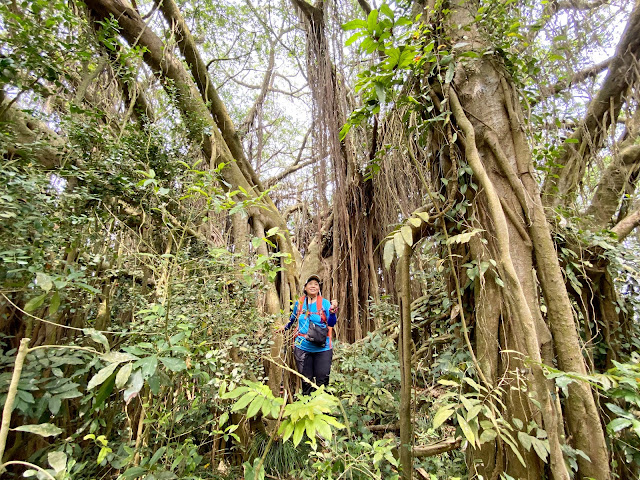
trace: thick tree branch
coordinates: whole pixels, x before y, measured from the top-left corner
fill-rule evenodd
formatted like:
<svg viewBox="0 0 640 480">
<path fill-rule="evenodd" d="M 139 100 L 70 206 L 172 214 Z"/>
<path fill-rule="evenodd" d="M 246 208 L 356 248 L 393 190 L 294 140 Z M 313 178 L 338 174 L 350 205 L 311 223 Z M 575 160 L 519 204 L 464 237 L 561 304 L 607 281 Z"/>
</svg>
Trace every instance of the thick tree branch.
<svg viewBox="0 0 640 480">
<path fill-rule="evenodd" d="M 637 209 L 618 223 L 618 224 L 610 230 L 617 235 L 618 242 L 624 240 L 640 223 L 640 209 Z"/>
<path fill-rule="evenodd" d="M 640 145 L 633 145 L 630 137 L 626 144 L 613 159 L 610 165 L 603 173 L 591 203 L 585 214 L 593 219 L 592 226 L 603 228 L 608 224 L 618 208 L 621 198 L 625 191 L 632 173 L 636 170 L 640 164 Z"/>
<path fill-rule="evenodd" d="M 590 103 L 585 118 L 570 138 L 574 143 L 567 143 L 563 155 L 558 159 L 545 180 L 543 191 L 543 200 L 546 206 L 557 206 L 568 201 L 577 188 L 592 157 L 601 146 L 609 126 L 616 121 L 623 103 L 623 93 L 635 79 L 637 75 L 637 60 L 640 56 L 640 2 L 636 2 L 608 70 L 608 73 L 599 91 Z"/>
<path fill-rule="evenodd" d="M 555 85 L 548 87 L 543 86 L 540 90 L 540 99 L 559 94 L 572 86 L 583 82 L 588 79 L 596 76 L 608 68 L 614 58 L 610 58 L 606 60 L 575 73 L 570 79 L 557 82 Z M 535 105 L 538 102 L 532 102 L 531 106 Z"/>
<path fill-rule="evenodd" d="M 209 109 L 233 157 L 248 181 L 254 185 L 261 191 L 263 190 L 260 180 L 246 158 L 242 144 L 233 122 L 217 91 L 211 81 L 205 64 L 196 47 L 195 41 L 174 0 L 155 0 L 168 23 L 177 29 L 177 39 L 179 47 L 187 62 L 199 91 L 204 101 L 209 105 Z"/>
<path fill-rule="evenodd" d="M 450 438 L 431 445 L 419 446 L 415 446 L 413 449 L 413 456 L 417 458 L 421 458 L 433 456 L 453 450 L 458 449 L 461 444 L 462 440 L 461 436 L 456 438 Z"/>
</svg>

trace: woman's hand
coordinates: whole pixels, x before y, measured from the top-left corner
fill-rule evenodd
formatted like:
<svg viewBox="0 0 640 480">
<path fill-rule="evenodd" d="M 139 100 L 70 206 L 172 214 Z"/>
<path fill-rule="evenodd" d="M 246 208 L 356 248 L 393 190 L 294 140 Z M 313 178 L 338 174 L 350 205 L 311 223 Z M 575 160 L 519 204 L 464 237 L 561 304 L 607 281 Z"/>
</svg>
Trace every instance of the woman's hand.
<svg viewBox="0 0 640 480">
<path fill-rule="evenodd" d="M 332 300 L 331 302 L 331 306 L 329 310 L 330 313 L 334 313 L 337 311 L 338 307 L 338 305 L 337 300 Z"/>
</svg>

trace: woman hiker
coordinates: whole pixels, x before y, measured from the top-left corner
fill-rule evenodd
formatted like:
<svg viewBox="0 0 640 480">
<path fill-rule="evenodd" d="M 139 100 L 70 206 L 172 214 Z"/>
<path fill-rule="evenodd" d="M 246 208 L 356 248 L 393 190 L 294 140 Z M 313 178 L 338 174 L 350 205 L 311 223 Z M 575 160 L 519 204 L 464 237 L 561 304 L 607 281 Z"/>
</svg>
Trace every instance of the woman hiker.
<svg viewBox="0 0 640 480">
<path fill-rule="evenodd" d="M 284 326 L 282 330 L 288 330 L 297 319 L 298 326 L 294 336 L 294 356 L 298 372 L 308 379 L 313 381 L 319 386 L 328 385 L 333 353 L 330 327 L 336 324 L 337 301 L 330 302 L 320 296 L 320 278 L 316 275 L 311 275 L 305 283 L 303 292 L 305 296 L 300 298 L 295 305 L 288 324 Z M 310 395 L 313 386 L 303 379 L 302 384 L 302 391 L 303 395 Z"/>
</svg>

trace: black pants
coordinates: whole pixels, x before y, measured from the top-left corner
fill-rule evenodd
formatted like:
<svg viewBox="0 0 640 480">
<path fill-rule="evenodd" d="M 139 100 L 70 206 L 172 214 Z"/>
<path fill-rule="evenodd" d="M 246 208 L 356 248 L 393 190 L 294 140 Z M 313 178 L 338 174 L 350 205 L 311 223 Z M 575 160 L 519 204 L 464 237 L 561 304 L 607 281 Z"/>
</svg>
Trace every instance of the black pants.
<svg viewBox="0 0 640 480">
<path fill-rule="evenodd" d="M 294 347 L 294 356 L 298 372 L 305 377 L 313 381 L 319 386 L 323 385 L 327 386 L 329 382 L 333 350 L 329 350 L 315 353 L 305 351 L 297 347 Z M 303 380 L 302 385 L 302 394 L 309 395 L 313 388 L 311 384 Z"/>
</svg>

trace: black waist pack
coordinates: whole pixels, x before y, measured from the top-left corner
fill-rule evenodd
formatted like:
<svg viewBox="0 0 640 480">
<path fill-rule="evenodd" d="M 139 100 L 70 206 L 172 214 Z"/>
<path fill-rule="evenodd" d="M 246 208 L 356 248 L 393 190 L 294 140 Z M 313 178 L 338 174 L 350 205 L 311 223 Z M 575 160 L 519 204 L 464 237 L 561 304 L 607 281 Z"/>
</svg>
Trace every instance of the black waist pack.
<svg viewBox="0 0 640 480">
<path fill-rule="evenodd" d="M 310 320 L 309 324 L 309 328 L 306 337 L 307 340 L 315 345 L 320 347 L 324 347 L 326 343 L 326 339 L 328 334 L 328 329 L 325 325 L 321 326 L 317 324 Z"/>
</svg>

